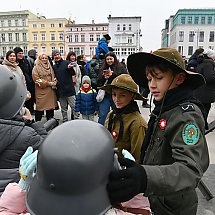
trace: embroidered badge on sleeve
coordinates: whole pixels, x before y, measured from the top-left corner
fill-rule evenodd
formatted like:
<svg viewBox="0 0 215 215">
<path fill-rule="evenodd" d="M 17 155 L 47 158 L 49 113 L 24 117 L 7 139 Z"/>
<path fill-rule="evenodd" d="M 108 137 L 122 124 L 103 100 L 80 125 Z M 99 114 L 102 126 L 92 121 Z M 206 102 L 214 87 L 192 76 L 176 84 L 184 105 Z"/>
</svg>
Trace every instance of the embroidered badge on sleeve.
<svg viewBox="0 0 215 215">
<path fill-rule="evenodd" d="M 189 122 L 187 123 L 186 123 L 184 127 L 182 132 L 182 136 L 183 140 L 186 145 L 194 145 L 198 142 L 200 134 L 200 132 L 198 126 L 193 122 Z"/>
</svg>

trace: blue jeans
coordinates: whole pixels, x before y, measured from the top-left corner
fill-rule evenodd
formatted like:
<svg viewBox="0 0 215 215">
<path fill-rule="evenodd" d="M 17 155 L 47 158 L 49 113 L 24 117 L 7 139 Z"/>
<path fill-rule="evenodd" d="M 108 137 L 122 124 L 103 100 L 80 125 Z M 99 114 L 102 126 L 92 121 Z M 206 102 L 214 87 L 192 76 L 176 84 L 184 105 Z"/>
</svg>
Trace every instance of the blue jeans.
<svg viewBox="0 0 215 215">
<path fill-rule="evenodd" d="M 108 112 L 109 114 L 110 108 L 110 107 L 114 107 L 114 104 L 111 98 L 104 97 L 103 101 L 100 103 L 99 104 L 99 116 L 98 123 L 102 124 L 103 125 L 104 125 Z"/>
</svg>

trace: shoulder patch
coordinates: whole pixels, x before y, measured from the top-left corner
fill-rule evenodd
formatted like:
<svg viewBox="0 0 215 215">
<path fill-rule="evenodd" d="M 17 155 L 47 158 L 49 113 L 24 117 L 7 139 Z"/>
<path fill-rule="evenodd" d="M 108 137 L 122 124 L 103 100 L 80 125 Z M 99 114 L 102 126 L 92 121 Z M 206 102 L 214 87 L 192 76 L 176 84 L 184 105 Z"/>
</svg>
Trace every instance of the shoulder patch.
<svg viewBox="0 0 215 215">
<path fill-rule="evenodd" d="M 182 112 L 186 112 L 195 111 L 194 105 L 192 103 L 186 102 L 188 103 L 179 104 L 182 110 Z"/>
<path fill-rule="evenodd" d="M 198 126 L 193 122 L 188 122 L 188 124 L 187 122 L 183 128 L 182 134 L 183 142 L 187 145 L 194 145 L 198 142 L 200 134 L 200 130 Z"/>
</svg>

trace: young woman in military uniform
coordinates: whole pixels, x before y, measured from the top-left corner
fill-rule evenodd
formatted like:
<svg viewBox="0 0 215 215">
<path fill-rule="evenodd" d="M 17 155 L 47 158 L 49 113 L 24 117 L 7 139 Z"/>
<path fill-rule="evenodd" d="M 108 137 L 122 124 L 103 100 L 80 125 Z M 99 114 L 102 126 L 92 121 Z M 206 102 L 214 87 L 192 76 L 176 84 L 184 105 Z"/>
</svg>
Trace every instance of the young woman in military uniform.
<svg viewBox="0 0 215 215">
<path fill-rule="evenodd" d="M 168 48 L 163 48 L 151 53 L 139 53 L 133 54 L 128 57 L 127 64 L 129 72 L 137 84 L 143 87 L 148 85 L 154 100 L 155 107 L 151 114 L 148 124 L 148 128 L 141 151 L 141 165 L 127 159 L 119 157 L 119 163 L 127 168 L 125 169 L 112 171 L 109 178 L 108 190 L 110 199 L 112 203 L 124 202 L 131 198 L 139 193 L 144 193 L 144 195 L 149 197 L 150 206 L 155 215 L 177 215 L 181 214 L 186 215 L 194 215 L 197 211 L 198 198 L 195 189 L 203 174 L 207 170 L 209 163 L 209 158 L 207 144 L 204 134 L 205 118 L 204 118 L 202 105 L 192 97 L 192 91 L 205 83 L 203 76 L 193 72 L 187 72 L 182 58 L 176 49 Z"/>
</svg>

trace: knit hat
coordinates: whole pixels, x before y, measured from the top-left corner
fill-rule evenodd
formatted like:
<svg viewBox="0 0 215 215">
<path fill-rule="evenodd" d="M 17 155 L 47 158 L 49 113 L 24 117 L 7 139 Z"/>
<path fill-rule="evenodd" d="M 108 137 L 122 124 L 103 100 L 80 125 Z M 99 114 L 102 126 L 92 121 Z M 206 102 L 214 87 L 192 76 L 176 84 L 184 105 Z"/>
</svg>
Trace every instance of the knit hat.
<svg viewBox="0 0 215 215">
<path fill-rule="evenodd" d="M 103 35 L 106 40 L 111 40 L 111 38 L 109 34 L 104 34 L 106 35 Z"/>
<path fill-rule="evenodd" d="M 20 52 L 23 52 L 23 49 L 19 47 L 15 47 L 14 50 L 14 51 L 16 54 Z"/>
<path fill-rule="evenodd" d="M 28 51 L 28 56 L 31 57 L 36 57 L 37 51 L 34 49 L 32 49 Z"/>
<path fill-rule="evenodd" d="M 126 90 L 130 92 L 135 93 L 136 97 L 134 98 L 137 100 L 143 100 L 147 101 L 148 99 L 140 95 L 138 91 L 138 86 L 134 81 L 130 75 L 126 74 L 122 74 L 113 79 L 113 80 L 111 84 L 103 85 L 105 86 L 98 88 L 104 90 L 110 94 L 113 88 L 118 88 Z"/>
<path fill-rule="evenodd" d="M 208 49 L 204 50 L 203 54 L 212 59 L 213 60 L 215 60 L 215 51 L 211 49 Z"/>
<path fill-rule="evenodd" d="M 82 86 L 86 81 L 90 86 L 91 84 L 91 78 L 90 80 L 89 76 L 86 75 L 82 77 Z"/>
<path fill-rule="evenodd" d="M 187 74 L 186 81 L 185 83 L 190 86 L 193 89 L 197 88 L 202 85 L 205 84 L 205 80 L 203 76 L 201 74 L 185 70 L 185 66 L 183 58 L 177 50 L 173 48 L 160 48 L 152 53 L 140 52 L 133 54 L 129 55 L 128 59 L 127 60 L 127 66 L 129 73 L 137 84 L 142 87 L 147 88 L 148 84 L 148 81 L 145 72 L 146 67 L 152 65 L 161 63 L 162 64 L 168 65 L 168 67 L 172 69 L 173 72 L 177 73 L 184 72 Z"/>
<path fill-rule="evenodd" d="M 53 51 L 52 49 L 52 59 L 58 52 L 60 55 L 60 51 L 58 49 L 54 49 Z"/>
</svg>

